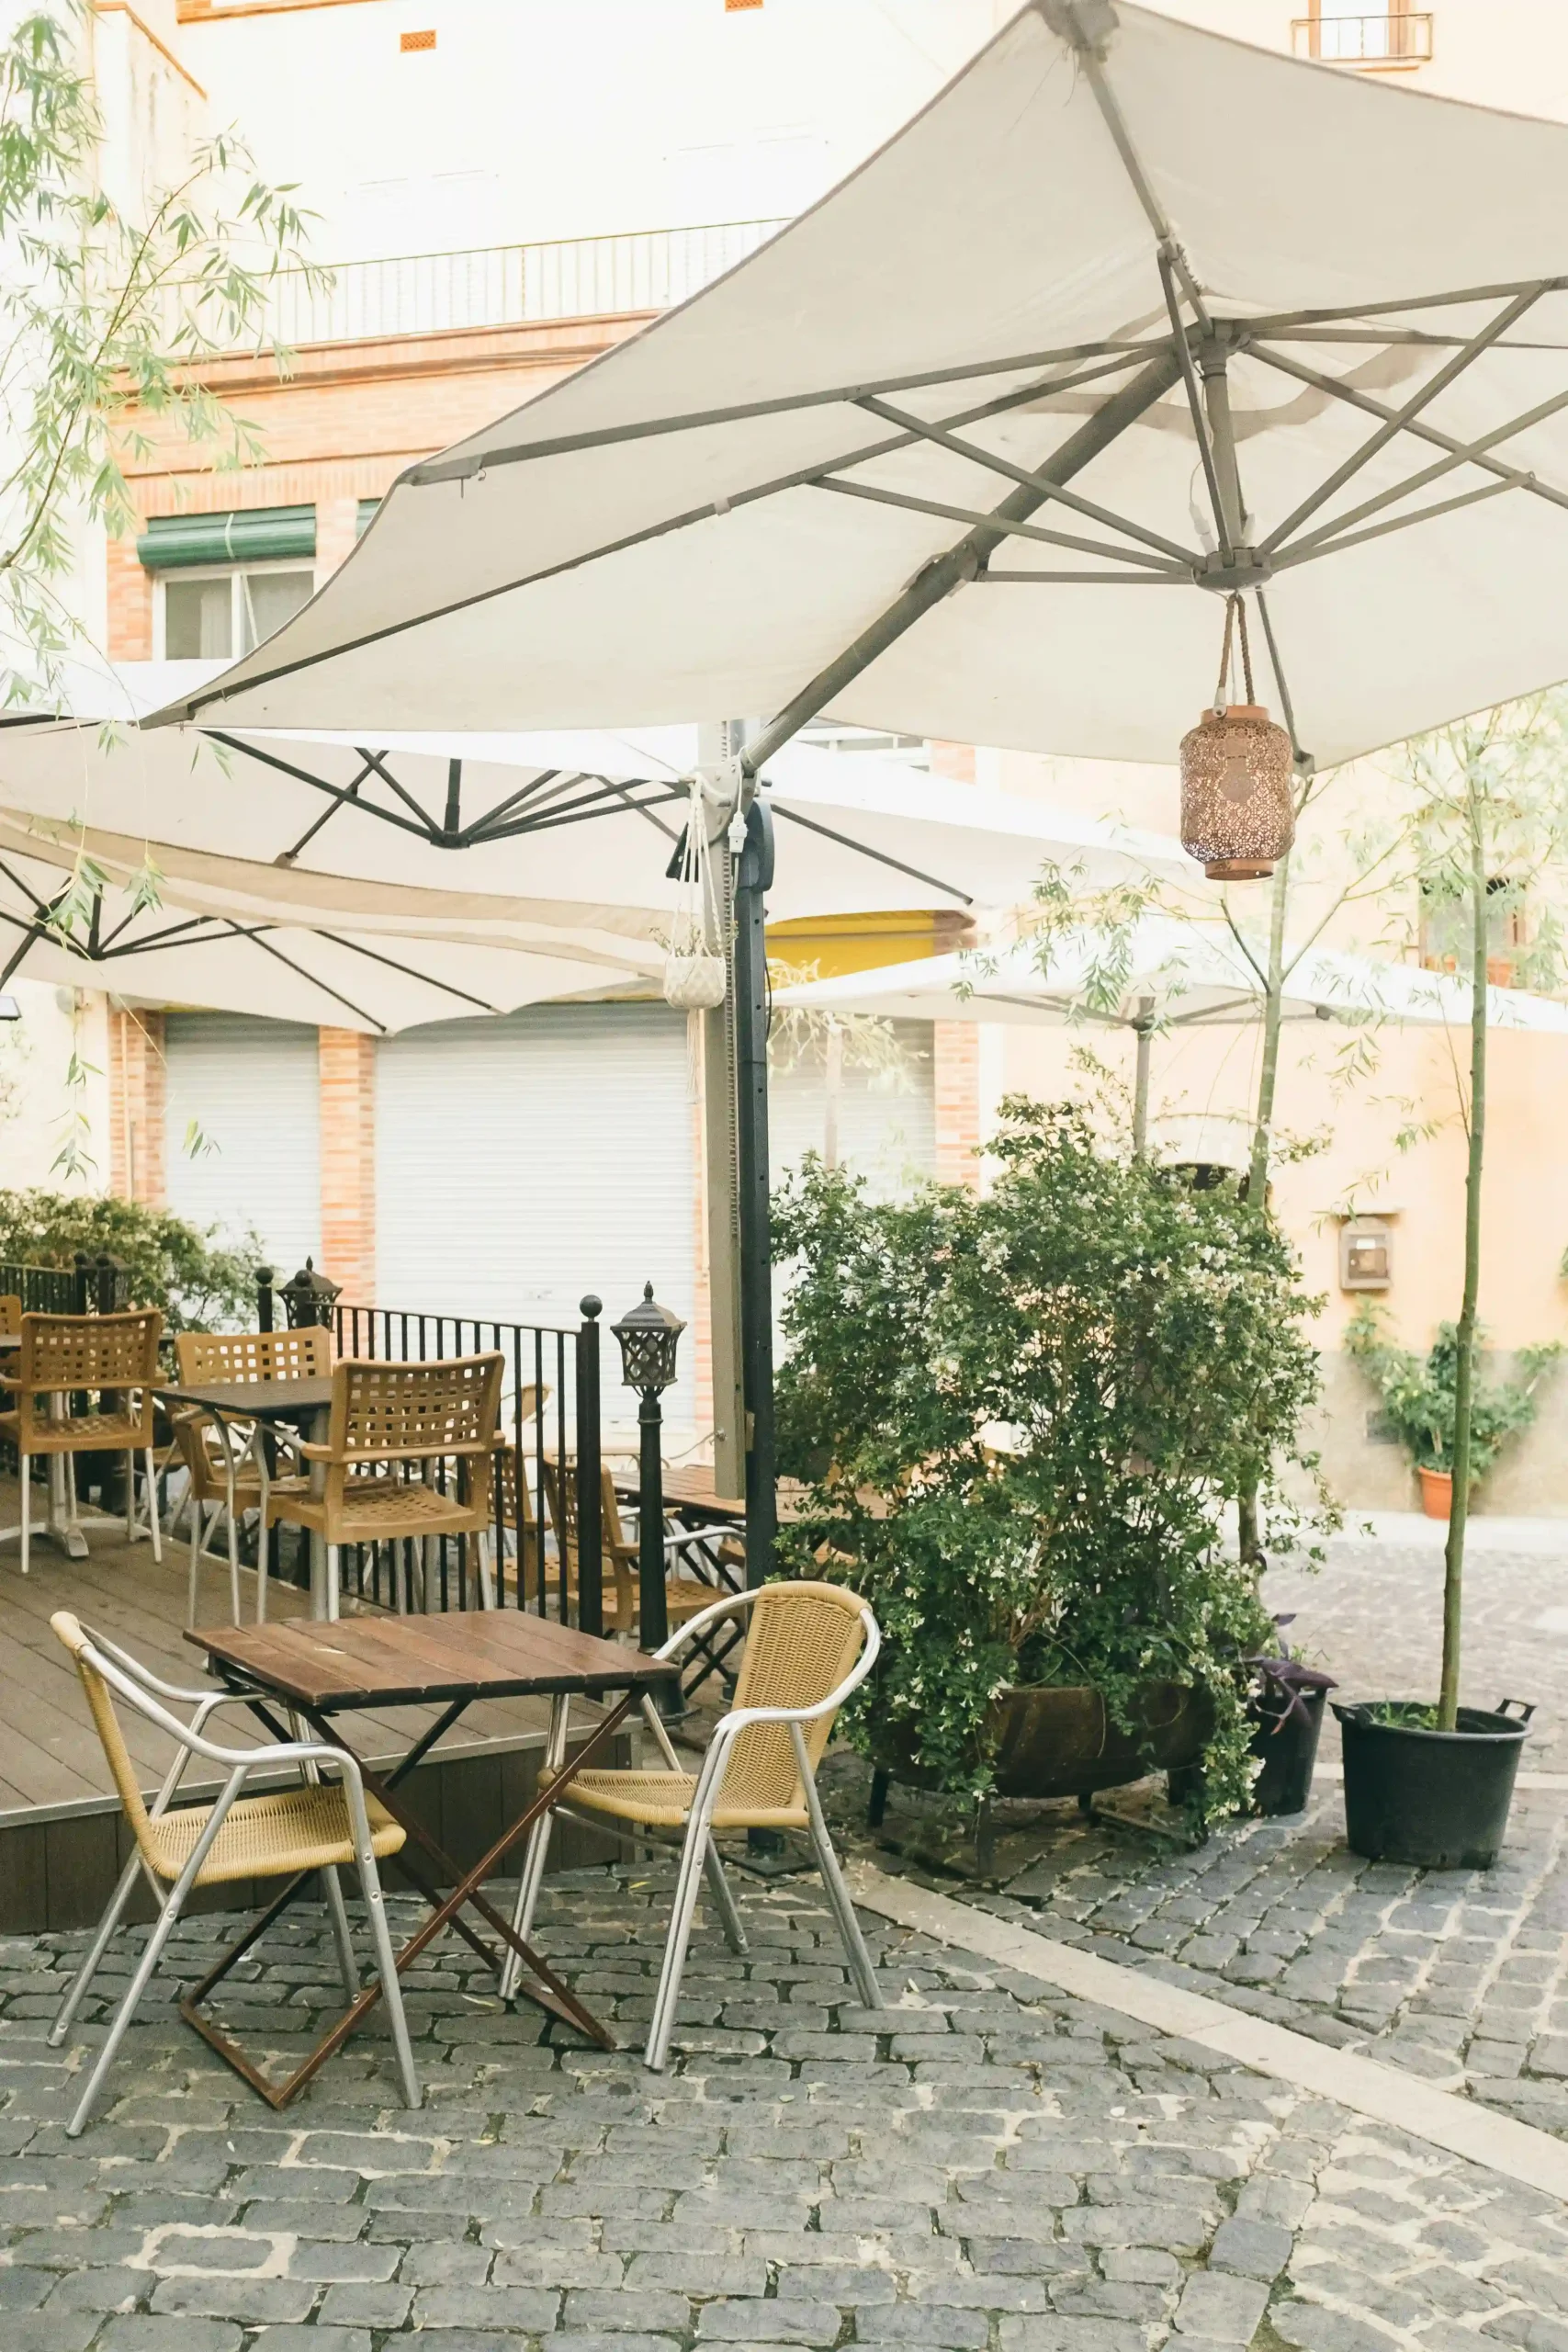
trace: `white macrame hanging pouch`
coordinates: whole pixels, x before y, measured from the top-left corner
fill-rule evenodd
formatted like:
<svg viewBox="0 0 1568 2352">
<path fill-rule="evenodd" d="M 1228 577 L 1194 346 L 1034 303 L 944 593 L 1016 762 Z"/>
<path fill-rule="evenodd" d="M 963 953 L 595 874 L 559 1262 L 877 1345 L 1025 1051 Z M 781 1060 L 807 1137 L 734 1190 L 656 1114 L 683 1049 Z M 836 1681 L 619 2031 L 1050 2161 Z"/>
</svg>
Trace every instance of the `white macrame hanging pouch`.
<svg viewBox="0 0 1568 2352">
<path fill-rule="evenodd" d="M 707 834 L 708 812 L 701 777 L 690 780 L 688 807 L 678 883 L 677 905 L 669 937 L 663 980 L 663 997 L 671 1006 L 689 1012 L 714 1009 L 725 1001 L 728 969 L 722 948 L 720 919 Z"/>
</svg>

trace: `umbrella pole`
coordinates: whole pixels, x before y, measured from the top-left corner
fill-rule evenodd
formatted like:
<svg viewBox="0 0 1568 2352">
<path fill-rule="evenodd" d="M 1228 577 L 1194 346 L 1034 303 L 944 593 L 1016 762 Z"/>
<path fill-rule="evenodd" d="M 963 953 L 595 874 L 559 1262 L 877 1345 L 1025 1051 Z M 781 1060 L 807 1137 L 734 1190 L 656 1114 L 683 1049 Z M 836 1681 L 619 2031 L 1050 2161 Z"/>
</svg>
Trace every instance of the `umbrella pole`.
<svg viewBox="0 0 1568 2352">
<path fill-rule="evenodd" d="M 1133 1146 L 1134 1157 L 1140 1159 L 1146 1156 L 1154 1001 L 1150 996 L 1140 999 L 1138 1013 L 1133 1024 L 1135 1035 L 1135 1063 L 1133 1128 Z"/>
<path fill-rule="evenodd" d="M 756 797 L 746 813 L 746 837 L 735 876 L 736 927 L 733 962 L 737 1058 L 740 1325 L 746 1440 L 747 1581 L 754 1588 L 773 1573 L 776 1522 L 767 1047 L 769 1003 L 763 905 L 773 870 L 773 826 L 765 797 Z"/>
</svg>

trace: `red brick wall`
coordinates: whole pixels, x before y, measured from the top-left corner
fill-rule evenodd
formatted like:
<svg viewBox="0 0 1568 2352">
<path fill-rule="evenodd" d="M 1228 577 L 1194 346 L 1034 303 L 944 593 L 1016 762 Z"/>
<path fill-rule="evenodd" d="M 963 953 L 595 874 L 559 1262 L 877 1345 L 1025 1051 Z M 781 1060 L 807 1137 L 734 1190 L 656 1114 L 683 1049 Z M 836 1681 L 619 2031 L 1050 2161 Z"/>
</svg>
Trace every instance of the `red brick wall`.
<svg viewBox="0 0 1568 2352">
<path fill-rule="evenodd" d="M 109 1088 L 111 1101 L 109 1191 L 116 1196 L 161 1209 L 165 1204 L 165 1073 L 163 1013 L 153 1011 L 111 1011 L 108 1017 Z"/>
<path fill-rule="evenodd" d="M 373 1304 L 375 1294 L 375 1042 L 358 1032 L 324 1028 L 319 1030 L 321 1268 L 353 1303 Z"/>
</svg>

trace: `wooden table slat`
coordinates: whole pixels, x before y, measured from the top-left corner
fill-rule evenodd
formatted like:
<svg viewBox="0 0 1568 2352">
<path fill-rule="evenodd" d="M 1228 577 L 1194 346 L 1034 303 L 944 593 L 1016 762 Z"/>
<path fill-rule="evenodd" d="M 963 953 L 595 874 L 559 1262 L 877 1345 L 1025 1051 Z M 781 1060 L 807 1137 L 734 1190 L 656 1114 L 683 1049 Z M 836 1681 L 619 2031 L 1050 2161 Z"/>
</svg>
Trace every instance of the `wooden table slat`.
<svg viewBox="0 0 1568 2352">
<path fill-rule="evenodd" d="M 671 1670 L 646 1654 L 532 1616 L 500 1611 L 386 1621 L 360 1618 L 258 1628 L 213 1627 L 190 1629 L 185 1638 L 213 1660 L 285 1698 L 324 1712 L 377 1704 L 411 1703 L 465 1696 L 474 1699 L 637 1689 L 667 1678 Z"/>
</svg>

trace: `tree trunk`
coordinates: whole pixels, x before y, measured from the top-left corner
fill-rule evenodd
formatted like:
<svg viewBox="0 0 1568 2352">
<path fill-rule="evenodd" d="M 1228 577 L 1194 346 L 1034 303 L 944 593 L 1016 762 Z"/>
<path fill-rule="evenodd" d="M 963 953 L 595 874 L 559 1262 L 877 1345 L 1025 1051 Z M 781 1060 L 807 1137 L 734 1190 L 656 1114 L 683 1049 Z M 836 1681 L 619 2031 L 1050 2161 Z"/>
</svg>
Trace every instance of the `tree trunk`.
<svg viewBox="0 0 1568 2352">
<path fill-rule="evenodd" d="M 1261 1058 L 1247 1184 L 1249 1201 L 1266 1216 L 1271 1136 L 1277 1085 L 1282 1012 L 1285 929 L 1289 897 L 1289 854 L 1275 865 L 1270 914 L 1270 931 L 1263 1013 Z M 1258 1494 L 1261 1468 L 1245 1480 L 1238 1495 L 1238 1550 L 1241 1560 L 1261 1564 L 1263 1558 L 1258 1521 Z"/>
<path fill-rule="evenodd" d="M 1472 914 L 1471 1085 L 1462 1299 L 1458 1329 L 1455 1376 L 1455 1416 L 1450 1514 L 1445 1554 L 1442 1668 L 1438 1728 L 1450 1731 L 1456 1728 L 1461 1669 L 1463 1558 L 1469 1503 L 1471 1440 L 1480 1261 L 1482 1188 L 1484 1147 L 1487 1032 L 1487 880 L 1482 827 L 1472 783 L 1468 799 L 1471 859 L 1470 890 Z"/>
</svg>

